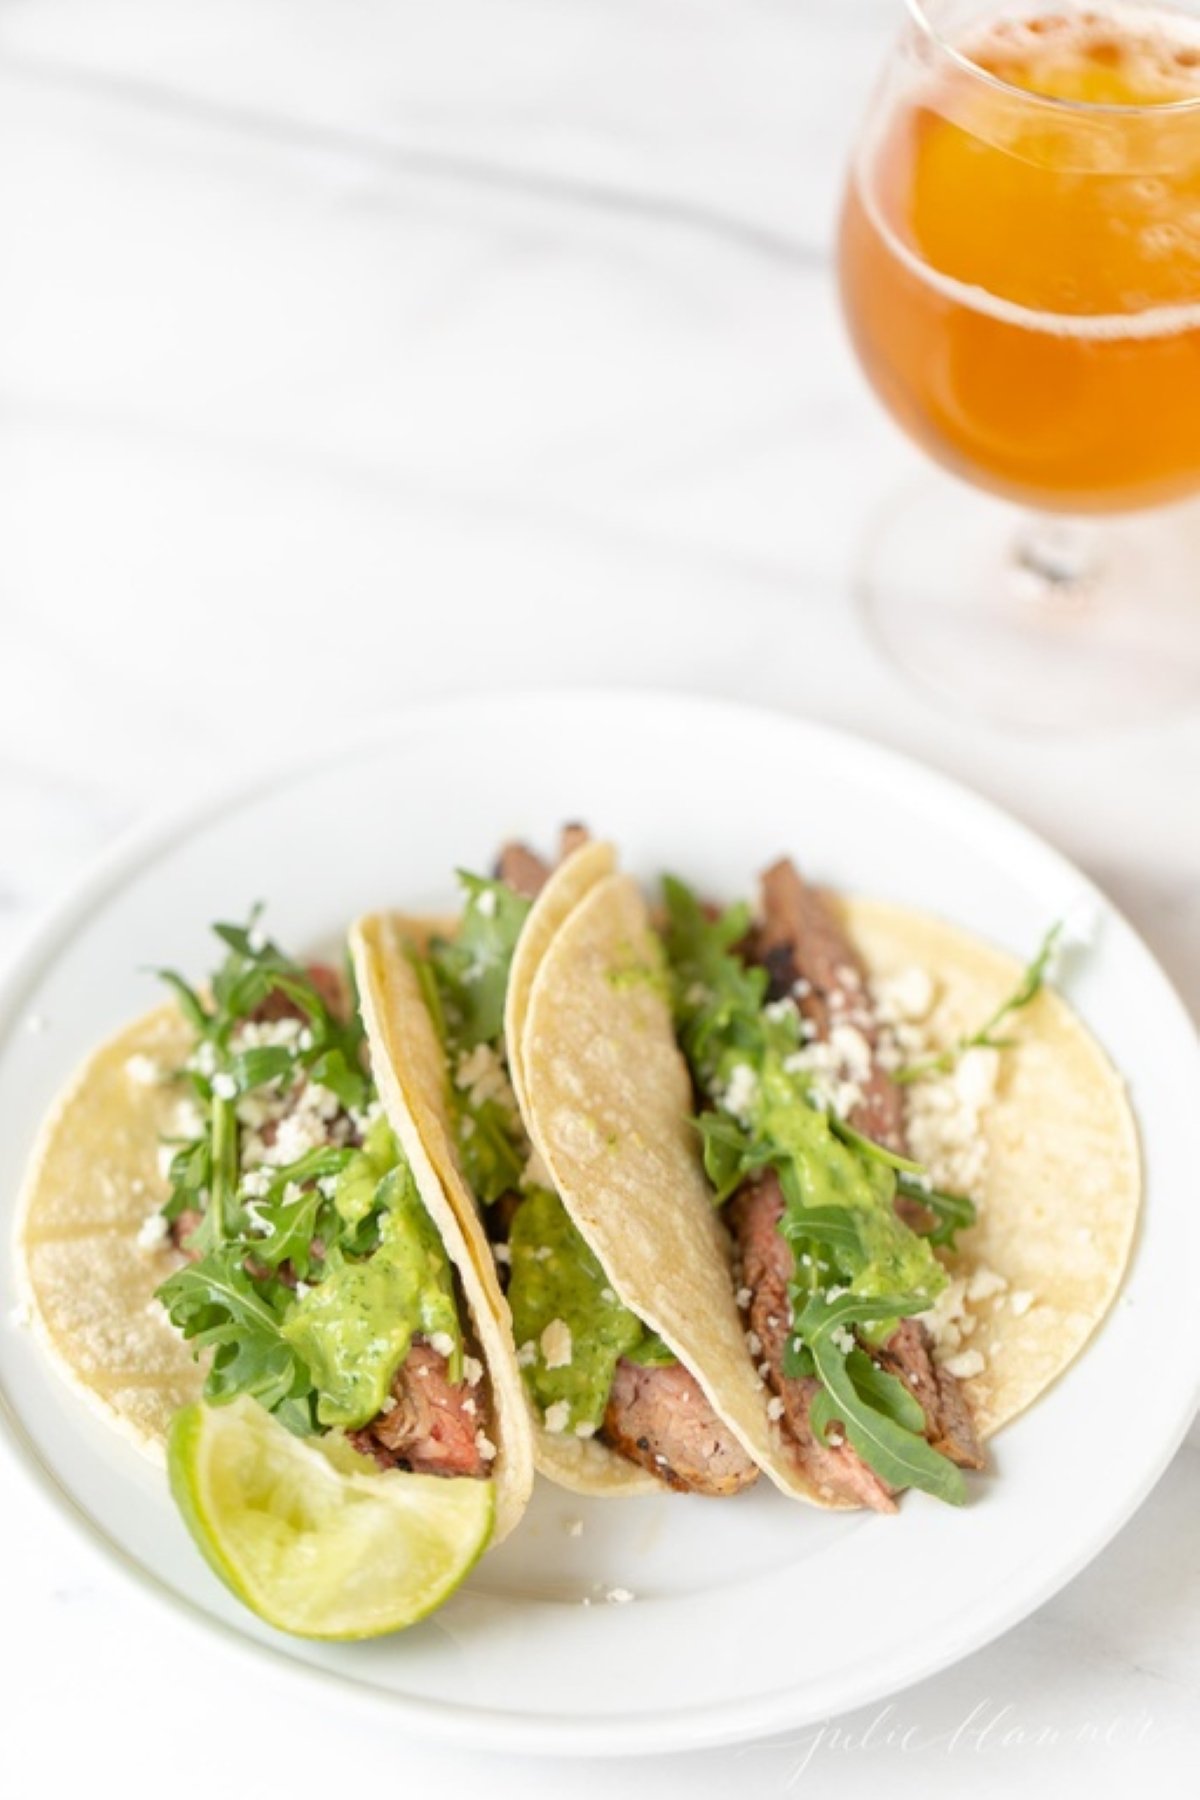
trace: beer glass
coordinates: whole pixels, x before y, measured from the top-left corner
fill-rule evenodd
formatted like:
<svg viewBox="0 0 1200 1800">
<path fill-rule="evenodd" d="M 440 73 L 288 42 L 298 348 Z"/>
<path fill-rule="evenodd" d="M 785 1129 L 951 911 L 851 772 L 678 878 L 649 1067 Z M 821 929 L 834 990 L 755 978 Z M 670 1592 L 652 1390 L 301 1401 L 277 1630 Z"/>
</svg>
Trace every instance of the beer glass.
<svg viewBox="0 0 1200 1800">
<path fill-rule="evenodd" d="M 910 437 L 969 488 L 930 481 L 899 497 L 866 545 L 861 586 L 873 626 L 899 663 L 977 713 L 1034 725 L 1071 727 L 1158 715 L 1200 694 L 1200 534 L 1194 509 L 1177 504 L 1200 488 L 1200 0 L 1171 8 L 1137 4 L 1021 8 L 1017 0 L 908 0 L 908 20 L 869 113 L 847 185 L 838 249 L 842 300 L 856 352 L 875 391 Z M 1023 521 L 990 494 L 1026 509 Z"/>
</svg>

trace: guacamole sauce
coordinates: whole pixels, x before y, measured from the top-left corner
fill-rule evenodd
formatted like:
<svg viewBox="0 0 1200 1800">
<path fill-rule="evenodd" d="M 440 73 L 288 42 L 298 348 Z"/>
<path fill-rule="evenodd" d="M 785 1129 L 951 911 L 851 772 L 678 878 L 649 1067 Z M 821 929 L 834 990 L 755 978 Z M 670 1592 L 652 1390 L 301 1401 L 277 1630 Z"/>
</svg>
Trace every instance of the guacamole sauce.
<svg viewBox="0 0 1200 1800">
<path fill-rule="evenodd" d="M 379 1413 L 416 1334 L 446 1336 L 454 1346 L 449 1361 L 453 1379 L 461 1378 L 462 1337 L 450 1266 L 439 1237 L 420 1199 L 407 1163 L 398 1160 L 382 1179 L 383 1212 L 378 1247 L 364 1260 L 338 1260 L 321 1281 L 298 1301 L 284 1320 L 283 1333 L 307 1364 L 317 1390 L 317 1417 L 322 1425 L 357 1428 Z"/>
<path fill-rule="evenodd" d="M 510 1233 L 511 1276 L 508 1291 L 519 1355 L 529 1395 L 559 1429 L 589 1437 L 600 1425 L 618 1361 L 623 1357 L 649 1362 L 674 1361 L 663 1343 L 618 1299 L 602 1269 L 555 1194 L 541 1187 L 532 1187 L 515 1213 Z"/>
</svg>

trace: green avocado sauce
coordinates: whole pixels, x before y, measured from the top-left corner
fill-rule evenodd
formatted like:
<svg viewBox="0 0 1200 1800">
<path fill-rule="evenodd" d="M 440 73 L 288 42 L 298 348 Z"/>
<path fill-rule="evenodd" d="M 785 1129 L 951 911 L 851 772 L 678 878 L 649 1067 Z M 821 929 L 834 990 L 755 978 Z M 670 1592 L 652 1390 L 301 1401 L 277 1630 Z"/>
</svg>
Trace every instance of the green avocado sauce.
<svg viewBox="0 0 1200 1800">
<path fill-rule="evenodd" d="M 650 1364 L 675 1360 L 664 1344 L 618 1299 L 605 1274 L 556 1195 L 543 1187 L 530 1187 L 515 1214 L 509 1236 L 511 1267 L 508 1297 L 527 1390 L 542 1412 L 564 1401 L 569 1409 L 565 1429 L 587 1436 L 600 1426 L 618 1361 L 623 1357 Z M 542 1335 L 559 1323 L 567 1329 L 569 1360 L 550 1368 L 546 1351 L 564 1353 L 552 1331 L 545 1346 Z"/>
<path fill-rule="evenodd" d="M 483 1046 L 502 1064 L 504 1006 L 512 957 L 531 904 L 500 883 L 460 872 L 466 901 L 458 934 L 453 941 L 434 940 L 417 966 L 418 978 L 447 1057 L 449 1106 L 459 1158 L 468 1184 L 483 1209 L 517 1192 L 522 1196 L 509 1233 L 510 1270 L 507 1290 L 527 1393 L 542 1413 L 565 1402 L 569 1412 L 563 1429 L 586 1437 L 600 1426 L 617 1363 L 623 1355 L 644 1363 L 668 1363 L 676 1360 L 661 1340 L 618 1300 L 602 1269 L 555 1194 L 526 1177 L 531 1147 L 511 1090 L 495 1091 L 458 1079 L 465 1060 Z M 617 985 L 652 984 L 667 992 L 666 964 L 655 940 L 650 946 L 625 944 L 610 977 Z M 554 1369 L 548 1366 L 542 1335 L 557 1323 L 561 1328 L 548 1339 Z"/>
<path fill-rule="evenodd" d="M 335 1251 L 325 1277 L 292 1306 L 281 1330 L 310 1370 L 317 1393 L 317 1418 L 322 1425 L 357 1428 L 378 1414 L 415 1335 L 443 1334 L 451 1340 L 450 1373 L 456 1381 L 462 1374 L 462 1336 L 451 1268 L 440 1238 L 419 1197 L 413 1174 L 385 1120 L 375 1121 L 362 1148 L 339 1175 L 333 1203 L 348 1223 L 354 1223 L 374 1207 L 381 1207 L 378 1246 L 365 1259 L 347 1260 Z"/>
</svg>

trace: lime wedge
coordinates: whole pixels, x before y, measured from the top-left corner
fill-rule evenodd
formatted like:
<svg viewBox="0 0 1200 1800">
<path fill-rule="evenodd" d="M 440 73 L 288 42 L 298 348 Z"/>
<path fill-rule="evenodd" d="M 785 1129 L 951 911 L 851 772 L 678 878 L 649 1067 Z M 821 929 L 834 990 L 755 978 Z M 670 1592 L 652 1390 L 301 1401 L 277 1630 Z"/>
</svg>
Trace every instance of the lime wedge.
<svg viewBox="0 0 1200 1800">
<path fill-rule="evenodd" d="M 168 1464 L 172 1493 L 194 1538 L 216 1573 L 249 1608 L 273 1626 L 295 1635 L 325 1639 L 360 1639 L 398 1631 L 425 1617 L 455 1590 L 487 1546 L 494 1525 L 493 1482 L 380 1471 L 339 1437 L 298 1439 L 247 1396 L 222 1406 L 191 1405 L 175 1414 L 169 1435 Z"/>
</svg>

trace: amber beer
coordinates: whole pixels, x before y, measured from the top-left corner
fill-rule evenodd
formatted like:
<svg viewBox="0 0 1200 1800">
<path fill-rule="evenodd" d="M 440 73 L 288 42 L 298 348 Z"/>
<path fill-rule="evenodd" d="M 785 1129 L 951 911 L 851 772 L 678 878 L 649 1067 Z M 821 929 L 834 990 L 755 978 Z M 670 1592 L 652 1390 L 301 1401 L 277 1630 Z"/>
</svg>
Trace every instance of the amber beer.
<svg viewBox="0 0 1200 1800">
<path fill-rule="evenodd" d="M 841 227 L 840 266 L 844 302 L 859 356 L 880 395 L 903 426 L 936 458 L 973 482 L 1042 508 L 1104 511 L 1153 505 L 1200 488 L 1200 40 L 1195 21 L 1155 10 L 1129 8 L 1013 20 L 961 41 L 935 61 L 914 52 L 897 90 L 886 96 L 851 182 Z"/>
</svg>

